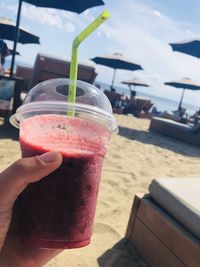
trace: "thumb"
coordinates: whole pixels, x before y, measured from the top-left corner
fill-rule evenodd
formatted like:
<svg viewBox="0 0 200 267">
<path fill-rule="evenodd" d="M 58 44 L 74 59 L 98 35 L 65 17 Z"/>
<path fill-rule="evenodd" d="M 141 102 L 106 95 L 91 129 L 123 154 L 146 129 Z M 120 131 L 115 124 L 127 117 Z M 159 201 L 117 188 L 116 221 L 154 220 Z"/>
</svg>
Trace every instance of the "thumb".
<svg viewBox="0 0 200 267">
<path fill-rule="evenodd" d="M 60 166 L 62 162 L 62 157 L 60 153 L 56 152 L 48 152 L 39 156 L 20 159 L 14 163 L 4 171 L 0 175 L 0 208 L 11 208 L 19 194 L 25 189 L 28 184 L 34 182 L 39 181 L 43 177 L 47 176 L 48 174 L 52 172 Z"/>
</svg>

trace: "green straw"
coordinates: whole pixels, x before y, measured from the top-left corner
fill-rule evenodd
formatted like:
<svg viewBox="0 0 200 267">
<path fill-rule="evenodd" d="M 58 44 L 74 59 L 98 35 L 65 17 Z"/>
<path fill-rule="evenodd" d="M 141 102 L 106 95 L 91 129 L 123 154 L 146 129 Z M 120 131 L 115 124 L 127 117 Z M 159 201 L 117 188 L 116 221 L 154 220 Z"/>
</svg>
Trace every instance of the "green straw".
<svg viewBox="0 0 200 267">
<path fill-rule="evenodd" d="M 90 24 L 77 36 L 75 38 L 72 45 L 72 54 L 71 58 L 70 75 L 69 87 L 68 96 L 68 102 L 75 103 L 76 99 L 76 90 L 77 80 L 78 60 L 78 48 L 82 41 L 86 39 L 89 35 L 99 27 L 104 21 L 108 19 L 110 15 L 108 11 L 106 10 L 99 16 Z M 74 112 L 69 110 L 68 115 L 74 116 Z"/>
</svg>

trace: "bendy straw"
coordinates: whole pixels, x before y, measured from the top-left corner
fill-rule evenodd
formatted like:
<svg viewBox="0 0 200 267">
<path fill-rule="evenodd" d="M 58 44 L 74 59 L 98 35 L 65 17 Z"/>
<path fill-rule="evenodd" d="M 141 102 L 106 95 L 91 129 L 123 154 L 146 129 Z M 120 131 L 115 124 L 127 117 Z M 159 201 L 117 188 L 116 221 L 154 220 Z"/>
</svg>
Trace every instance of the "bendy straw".
<svg viewBox="0 0 200 267">
<path fill-rule="evenodd" d="M 82 41 L 84 40 L 94 31 L 106 20 L 108 19 L 110 15 L 108 11 L 106 10 L 99 16 L 90 24 L 77 36 L 75 38 L 72 45 L 72 54 L 71 58 L 70 75 L 69 87 L 68 96 L 68 102 L 70 102 L 74 103 L 76 100 L 76 88 L 77 80 L 78 60 L 78 48 Z M 70 112 L 70 116 L 74 114 Z"/>
</svg>

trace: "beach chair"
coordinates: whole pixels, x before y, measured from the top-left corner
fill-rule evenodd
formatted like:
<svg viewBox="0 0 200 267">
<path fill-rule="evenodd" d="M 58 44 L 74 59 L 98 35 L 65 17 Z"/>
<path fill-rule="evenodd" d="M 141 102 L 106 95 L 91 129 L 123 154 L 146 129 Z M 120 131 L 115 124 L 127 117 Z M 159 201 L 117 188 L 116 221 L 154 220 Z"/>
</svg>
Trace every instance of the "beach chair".
<svg viewBox="0 0 200 267">
<path fill-rule="evenodd" d="M 31 67 L 29 67 L 21 65 L 17 65 L 16 72 L 16 76 L 19 77 L 23 78 L 23 82 L 21 86 L 21 91 L 23 92 L 27 92 L 28 88 L 29 90 L 31 80 L 32 78 L 33 68 Z"/>
<path fill-rule="evenodd" d="M 200 122 L 200 109 L 198 110 L 191 116 L 190 117 L 188 120 L 190 122 L 196 124 Z"/>
<path fill-rule="evenodd" d="M 135 97 L 133 97 L 127 106 L 124 108 L 123 113 L 126 114 L 132 114 L 137 117 L 140 117 L 140 114 L 143 112 L 147 113 L 151 107 L 152 105 L 151 101 L 147 99 L 143 98 Z"/>
<path fill-rule="evenodd" d="M 112 107 L 114 108 L 118 108 L 119 103 L 121 99 L 122 95 L 113 91 L 104 90 L 104 93 L 108 98 L 110 102 Z"/>
<path fill-rule="evenodd" d="M 43 81 L 55 78 L 69 78 L 70 68 L 70 62 L 59 59 L 42 54 L 38 54 L 36 58 L 33 70 L 33 73 L 30 85 L 30 88 Z M 93 84 L 97 75 L 96 71 L 95 73 L 95 68 L 89 65 L 83 64 L 79 64 L 78 67 L 78 80 L 80 80 Z"/>
<path fill-rule="evenodd" d="M 126 232 L 126 238 L 130 241 L 143 257 L 150 267 L 200 267 L 200 212 L 200 178 L 161 178 L 163 179 L 153 180 L 149 188 L 149 194 L 135 196 Z"/>
<path fill-rule="evenodd" d="M 183 124 L 169 119 L 157 117 L 152 117 L 149 129 L 166 135 L 177 139 L 188 143 L 196 146 L 200 146 L 200 123 L 190 126 L 192 125 Z"/>
<path fill-rule="evenodd" d="M 153 103 L 149 100 L 147 100 L 144 105 L 143 108 L 144 113 L 148 114 L 153 105 Z"/>
<path fill-rule="evenodd" d="M 152 115 L 150 111 L 153 105 L 153 104 L 150 100 L 146 100 L 146 101 L 143 106 L 142 110 L 138 115 L 137 117 L 139 118 L 150 119 L 152 118 Z"/>
</svg>

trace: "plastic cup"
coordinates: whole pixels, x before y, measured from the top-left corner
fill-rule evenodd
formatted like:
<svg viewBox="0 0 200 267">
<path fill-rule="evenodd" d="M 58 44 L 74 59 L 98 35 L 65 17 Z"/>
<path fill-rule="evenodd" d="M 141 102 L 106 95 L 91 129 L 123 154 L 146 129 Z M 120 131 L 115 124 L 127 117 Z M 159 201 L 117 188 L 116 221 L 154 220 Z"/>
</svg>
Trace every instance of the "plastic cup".
<svg viewBox="0 0 200 267">
<path fill-rule="evenodd" d="M 15 215 L 18 222 L 19 232 L 21 237 L 24 241 L 42 248 L 52 249 L 65 248 L 76 248 L 85 246 L 89 244 L 93 229 L 93 224 L 102 167 L 103 159 L 106 153 L 109 139 L 112 132 L 117 132 L 118 128 L 115 119 L 112 114 L 112 109 L 109 101 L 102 91 L 90 84 L 80 81 L 77 82 L 76 103 L 70 103 L 66 101 L 68 91 L 69 79 L 54 79 L 40 83 L 30 90 L 26 97 L 23 105 L 17 109 L 16 113 L 10 118 L 10 122 L 15 126 L 20 128 L 20 142 L 22 153 L 22 157 L 29 157 L 41 154 L 48 151 L 59 151 L 63 157 L 63 163 L 58 169 L 40 181 L 29 185 L 22 194 L 18 197 L 15 207 Z M 66 116 L 69 111 L 73 112 L 74 116 Z"/>
</svg>

